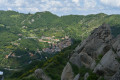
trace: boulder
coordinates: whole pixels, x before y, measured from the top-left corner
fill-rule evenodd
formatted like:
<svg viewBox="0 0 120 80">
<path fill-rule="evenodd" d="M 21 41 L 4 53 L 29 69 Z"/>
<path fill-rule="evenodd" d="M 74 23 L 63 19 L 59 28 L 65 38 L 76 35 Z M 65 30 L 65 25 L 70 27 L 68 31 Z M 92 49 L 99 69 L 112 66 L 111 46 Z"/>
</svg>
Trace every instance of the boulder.
<svg viewBox="0 0 120 80">
<path fill-rule="evenodd" d="M 69 62 L 68 62 L 66 66 L 64 68 L 61 76 L 61 80 L 73 80 L 74 76 L 74 74 L 72 70 L 72 67 Z"/>
<path fill-rule="evenodd" d="M 36 78 L 44 80 L 51 80 L 44 72 L 42 69 L 37 69 L 36 68 L 35 73 Z"/>
<path fill-rule="evenodd" d="M 77 74 L 73 80 L 79 80 L 80 78 L 80 74 Z"/>
<path fill-rule="evenodd" d="M 89 73 L 86 73 L 84 76 L 84 80 L 87 80 L 88 76 L 89 78 Z"/>
<path fill-rule="evenodd" d="M 87 53 L 83 52 L 82 51 L 79 55 L 81 63 L 87 67 L 88 68 L 90 68 L 92 65 L 94 69 L 95 64 L 95 60 L 90 57 Z"/>
<path fill-rule="evenodd" d="M 96 64 L 95 60 L 90 57 L 87 53 L 83 52 L 79 53 L 81 54 L 74 53 L 70 59 L 70 61 L 71 63 L 76 65 L 76 66 L 80 68 L 83 64 L 84 65 L 89 68 L 93 69 L 94 68 Z"/>
<path fill-rule="evenodd" d="M 78 53 L 75 53 L 71 56 L 70 61 L 71 63 L 77 65 L 75 66 L 81 67 L 82 64 L 81 63 L 80 58 Z"/>
</svg>

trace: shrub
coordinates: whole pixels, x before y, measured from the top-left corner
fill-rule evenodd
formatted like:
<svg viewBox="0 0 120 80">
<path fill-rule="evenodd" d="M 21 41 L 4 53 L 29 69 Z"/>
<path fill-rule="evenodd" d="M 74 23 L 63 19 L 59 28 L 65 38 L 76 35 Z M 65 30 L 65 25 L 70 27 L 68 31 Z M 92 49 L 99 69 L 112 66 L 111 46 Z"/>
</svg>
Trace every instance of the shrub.
<svg viewBox="0 0 120 80">
<path fill-rule="evenodd" d="M 94 73 L 89 73 L 89 75 L 87 79 L 88 80 L 96 80 L 100 77 Z"/>
</svg>

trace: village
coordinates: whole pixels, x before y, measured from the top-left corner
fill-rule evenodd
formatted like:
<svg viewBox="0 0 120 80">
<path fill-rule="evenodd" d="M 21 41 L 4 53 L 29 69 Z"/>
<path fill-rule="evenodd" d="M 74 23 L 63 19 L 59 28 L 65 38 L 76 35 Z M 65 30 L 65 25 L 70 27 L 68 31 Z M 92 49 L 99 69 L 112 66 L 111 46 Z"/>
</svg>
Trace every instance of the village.
<svg viewBox="0 0 120 80">
<path fill-rule="evenodd" d="M 72 43 L 72 42 L 71 38 L 67 37 L 68 38 L 64 38 L 64 40 L 57 43 L 52 43 L 50 47 L 48 48 L 43 48 L 42 51 L 46 53 L 54 53 L 59 52 L 63 49 L 70 46 Z"/>
<path fill-rule="evenodd" d="M 37 50 L 36 52 L 41 54 L 42 53 L 52 53 L 50 54 L 54 53 L 59 52 L 65 48 L 68 47 L 73 43 L 71 38 L 68 37 L 70 36 L 65 36 L 60 39 L 56 39 L 55 36 L 49 37 L 43 36 L 39 39 L 38 40 L 39 42 L 48 43 L 49 45 L 49 47 L 45 48 L 44 48 L 41 50 Z M 22 55 L 20 56 L 16 56 L 15 53 L 10 52 L 9 54 L 5 56 L 5 59 L 8 59 L 10 57 L 15 57 L 19 58 L 23 56 Z M 12 44 L 17 46 L 21 44 L 20 43 L 12 42 L 11 41 Z M 29 52 L 30 57 L 33 57 L 35 55 L 33 53 Z M 28 39 L 33 38 L 33 39 L 37 37 L 26 37 L 26 39 Z M 22 39 L 20 38 L 16 41 L 20 41 Z M 19 36 L 22 36 L 22 34 L 19 34 Z"/>
</svg>

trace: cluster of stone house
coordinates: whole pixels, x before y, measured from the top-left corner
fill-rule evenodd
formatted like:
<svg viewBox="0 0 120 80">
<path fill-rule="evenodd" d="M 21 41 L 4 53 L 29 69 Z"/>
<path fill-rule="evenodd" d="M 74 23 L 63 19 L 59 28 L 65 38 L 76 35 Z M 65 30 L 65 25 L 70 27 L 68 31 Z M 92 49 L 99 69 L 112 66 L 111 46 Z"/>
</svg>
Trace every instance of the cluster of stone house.
<svg viewBox="0 0 120 80">
<path fill-rule="evenodd" d="M 48 53 L 52 53 L 59 52 L 63 49 L 70 46 L 72 44 L 72 40 L 69 38 L 67 39 L 66 39 L 58 43 L 54 44 L 53 44 L 48 48 L 41 49 L 43 50 L 41 51 Z"/>
</svg>

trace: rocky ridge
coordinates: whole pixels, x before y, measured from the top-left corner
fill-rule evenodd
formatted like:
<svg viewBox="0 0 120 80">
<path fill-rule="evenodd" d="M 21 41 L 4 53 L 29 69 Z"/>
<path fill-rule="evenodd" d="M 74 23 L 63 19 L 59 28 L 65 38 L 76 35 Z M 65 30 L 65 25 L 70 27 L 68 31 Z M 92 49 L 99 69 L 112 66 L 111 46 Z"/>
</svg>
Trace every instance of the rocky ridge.
<svg viewBox="0 0 120 80">
<path fill-rule="evenodd" d="M 61 75 L 61 80 L 120 80 L 120 62 L 120 37 L 119 35 L 115 38 L 114 39 L 111 33 L 111 29 L 109 25 L 105 24 L 102 25 L 94 30 L 93 31 L 90 36 L 79 44 L 74 51 L 72 56 L 70 57 L 69 61 L 64 68 Z M 72 66 L 72 65 L 75 65 L 79 69 L 83 67 L 91 70 L 90 74 L 89 71 L 84 74 L 84 76 L 80 74 L 79 70 L 76 75 Z M 95 76 L 91 77 L 91 73 Z M 45 80 L 44 78 L 43 80 Z"/>
<path fill-rule="evenodd" d="M 81 42 L 82 43 L 78 45 L 75 50 L 73 55 L 71 57 L 69 61 L 71 63 L 75 65 L 79 68 L 81 68 L 83 66 L 92 70 L 92 72 L 99 76 L 98 80 L 99 80 L 101 76 L 103 76 L 105 80 L 120 80 L 119 74 L 120 62 L 119 63 L 120 55 L 119 57 L 120 53 L 120 36 L 118 36 L 118 37 L 114 39 L 112 36 L 110 27 L 108 26 L 110 25 L 104 24 L 98 28 L 95 29 L 88 38 Z M 89 80 L 85 78 L 88 78 L 89 76 L 89 75 L 87 71 L 84 77 L 84 80 Z M 60 79 L 63 80 L 74 80 L 71 78 L 72 79 L 65 79 L 65 77 Z M 63 71 L 64 73 L 65 69 L 65 67 Z M 87 73 L 87 77 L 85 77 L 86 75 Z M 64 74 L 63 72 L 62 75 Z M 71 75 L 74 76 L 76 75 Z M 75 79 L 78 80 L 80 79 Z"/>
</svg>

